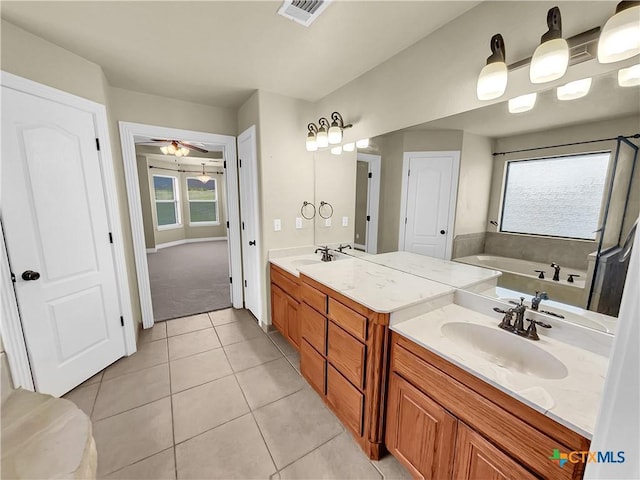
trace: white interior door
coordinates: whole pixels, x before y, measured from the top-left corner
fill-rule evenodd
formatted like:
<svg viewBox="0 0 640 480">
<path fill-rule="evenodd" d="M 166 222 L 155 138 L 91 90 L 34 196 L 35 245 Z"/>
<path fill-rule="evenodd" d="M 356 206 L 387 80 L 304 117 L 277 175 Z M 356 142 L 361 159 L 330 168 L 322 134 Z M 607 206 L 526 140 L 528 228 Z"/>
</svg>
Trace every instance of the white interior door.
<svg viewBox="0 0 640 480">
<path fill-rule="evenodd" d="M 238 136 L 239 177 L 240 187 L 240 213 L 242 225 L 241 236 L 242 240 L 244 288 L 244 297 L 245 307 L 252 312 L 257 319 L 262 322 L 260 275 L 260 245 L 258 244 L 260 235 L 258 212 L 258 197 L 256 131 L 255 126 L 250 127 Z"/>
<path fill-rule="evenodd" d="M 125 354 L 125 347 L 113 254 L 97 146 L 93 114 L 86 111 L 2 86 L 2 217 L 9 260 L 15 277 L 15 291 L 36 389 L 59 397 Z"/>
<path fill-rule="evenodd" d="M 403 191 L 403 206 L 404 214 L 400 219 L 405 221 L 401 228 L 401 239 L 400 246 L 403 250 L 438 258 L 450 258 L 450 247 L 452 236 L 453 210 L 455 206 L 455 199 L 457 179 L 457 162 L 459 162 L 459 152 L 410 152 L 405 154 L 404 168 L 406 174 Z"/>
</svg>

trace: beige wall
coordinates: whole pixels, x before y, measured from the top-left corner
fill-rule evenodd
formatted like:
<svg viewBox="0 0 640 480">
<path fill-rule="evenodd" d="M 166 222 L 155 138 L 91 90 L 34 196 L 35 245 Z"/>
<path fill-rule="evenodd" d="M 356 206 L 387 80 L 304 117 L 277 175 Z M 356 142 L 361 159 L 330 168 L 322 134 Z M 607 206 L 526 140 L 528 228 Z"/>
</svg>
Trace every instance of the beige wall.
<svg viewBox="0 0 640 480">
<path fill-rule="evenodd" d="M 149 176 L 149 170 L 146 156 L 142 155 L 136 155 L 137 168 L 138 174 L 138 182 L 140 193 L 141 204 L 145 242 L 146 249 L 152 249 L 156 247 L 154 230 L 151 186 Z"/>
<path fill-rule="evenodd" d="M 493 141 L 489 138 L 464 132 L 462 143 L 461 157 L 454 231 L 455 236 L 482 232 L 486 230 L 493 168 Z"/>
</svg>

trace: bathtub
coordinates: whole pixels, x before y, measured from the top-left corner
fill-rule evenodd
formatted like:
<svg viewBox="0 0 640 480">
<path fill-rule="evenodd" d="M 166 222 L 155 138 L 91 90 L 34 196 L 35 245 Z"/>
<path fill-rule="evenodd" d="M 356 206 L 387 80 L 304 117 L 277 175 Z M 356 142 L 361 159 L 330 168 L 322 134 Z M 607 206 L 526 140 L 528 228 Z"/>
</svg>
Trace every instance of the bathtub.
<svg viewBox="0 0 640 480">
<path fill-rule="evenodd" d="M 586 303 L 588 294 L 585 287 L 587 278 L 587 271 L 566 267 L 560 269 L 560 281 L 552 281 L 554 270 L 549 264 L 492 255 L 480 254 L 457 258 L 454 261 L 502 271 L 503 275 L 498 280 L 498 286 L 518 291 L 532 294 L 536 291 L 546 291 L 551 299 L 580 307 L 584 307 Z M 580 275 L 570 284 L 567 279 L 569 273 Z M 545 272 L 545 279 L 539 279 L 535 270 L 541 270 Z"/>
</svg>

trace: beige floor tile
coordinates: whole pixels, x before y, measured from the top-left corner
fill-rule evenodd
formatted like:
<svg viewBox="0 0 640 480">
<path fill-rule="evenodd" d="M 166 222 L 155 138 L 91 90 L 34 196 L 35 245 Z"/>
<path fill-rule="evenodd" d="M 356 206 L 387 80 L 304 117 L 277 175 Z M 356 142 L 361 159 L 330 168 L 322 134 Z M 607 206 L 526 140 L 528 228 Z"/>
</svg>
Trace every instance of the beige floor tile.
<svg viewBox="0 0 640 480">
<path fill-rule="evenodd" d="M 98 420 L 151 402 L 170 395 L 169 370 L 169 364 L 163 364 L 128 374 L 109 380 L 102 381 L 93 412 L 93 419 Z"/>
<path fill-rule="evenodd" d="M 412 478 L 411 474 L 406 469 L 395 457 L 389 454 L 377 461 L 370 461 L 382 474 L 385 480 L 408 480 Z"/>
<path fill-rule="evenodd" d="M 223 347 L 227 355 L 230 364 L 235 372 L 241 371 L 282 357 L 281 353 L 269 339 L 266 335 L 265 335 L 246 341 L 229 345 Z"/>
<path fill-rule="evenodd" d="M 294 353 L 294 354 L 286 356 L 286 358 L 298 373 L 300 373 L 300 357 L 298 352 Z"/>
<path fill-rule="evenodd" d="M 285 356 L 291 355 L 297 353 L 294 347 L 290 344 L 288 340 L 283 337 L 277 330 L 276 332 L 270 333 L 269 336 L 272 340 Z"/>
<path fill-rule="evenodd" d="M 282 480 L 294 479 L 334 479 L 338 480 L 345 479 L 382 479 L 382 475 L 376 470 L 367 457 L 346 431 L 319 447 L 279 472 Z"/>
<path fill-rule="evenodd" d="M 143 329 L 139 331 L 138 343 L 145 343 L 153 341 L 162 339 L 167 337 L 167 322 L 164 321 L 160 322 L 155 322 L 153 327 L 149 329 Z"/>
<path fill-rule="evenodd" d="M 236 322 L 216 327 L 216 331 L 223 346 L 232 344 L 248 340 L 265 335 L 263 331 L 254 320 L 243 319 Z"/>
<path fill-rule="evenodd" d="M 176 446 L 176 451 L 178 478 L 183 479 L 266 479 L 276 471 L 268 451 L 252 415 L 245 415 Z"/>
<path fill-rule="evenodd" d="M 215 380 L 233 373 L 224 351 L 221 349 L 216 349 L 176 360 L 172 360 L 170 365 L 171 373 L 171 390 L 173 394 L 183 390 Z"/>
<path fill-rule="evenodd" d="M 110 480 L 175 480 L 176 477 L 174 452 L 173 448 L 170 448 L 111 474 L 104 478 Z"/>
<path fill-rule="evenodd" d="M 175 442 L 179 443 L 245 414 L 250 411 L 235 377 L 231 375 L 181 392 L 173 396 L 174 434 Z"/>
<path fill-rule="evenodd" d="M 168 363 L 168 356 L 167 341 L 163 339 L 147 343 L 139 344 L 137 352 L 130 356 L 122 358 L 106 369 L 103 377 L 103 381 L 109 380 L 119 376 L 137 371 L 164 363 Z"/>
<path fill-rule="evenodd" d="M 81 387 L 98 383 L 102 380 L 104 372 L 104 370 L 103 370 L 91 377 L 80 385 L 78 386 Z"/>
<path fill-rule="evenodd" d="M 203 329 L 212 327 L 208 314 L 204 313 L 205 314 L 200 314 L 167 321 L 167 334 L 169 337 Z"/>
<path fill-rule="evenodd" d="M 168 397 L 134 409 L 93 423 L 93 433 L 96 443 L 98 454 L 98 475 L 104 475 L 115 471 L 171 447 L 173 443 L 171 413 L 171 401 Z"/>
<path fill-rule="evenodd" d="M 288 465 L 343 431 L 343 427 L 337 419 L 325 406 L 316 393 L 308 387 L 294 394 L 254 411 L 255 417 L 278 469 Z"/>
<path fill-rule="evenodd" d="M 243 371 L 237 374 L 237 378 L 249 404 L 252 409 L 256 409 L 267 404 L 280 399 L 305 387 L 307 382 L 296 372 L 285 358 L 280 359 Z"/>
<path fill-rule="evenodd" d="M 227 324 L 236 322 L 242 320 L 249 320 L 252 318 L 250 313 L 244 309 L 239 309 L 227 308 L 229 309 L 220 310 L 213 312 L 209 312 L 209 316 L 212 323 L 214 327 Z"/>
<path fill-rule="evenodd" d="M 176 359 L 221 347 L 221 345 L 213 328 L 209 328 L 171 337 L 168 338 L 169 356 L 170 359 Z"/>
<path fill-rule="evenodd" d="M 100 385 L 99 383 L 94 383 L 89 385 L 83 386 L 84 384 L 72 390 L 62 397 L 73 402 L 90 417 Z"/>
</svg>

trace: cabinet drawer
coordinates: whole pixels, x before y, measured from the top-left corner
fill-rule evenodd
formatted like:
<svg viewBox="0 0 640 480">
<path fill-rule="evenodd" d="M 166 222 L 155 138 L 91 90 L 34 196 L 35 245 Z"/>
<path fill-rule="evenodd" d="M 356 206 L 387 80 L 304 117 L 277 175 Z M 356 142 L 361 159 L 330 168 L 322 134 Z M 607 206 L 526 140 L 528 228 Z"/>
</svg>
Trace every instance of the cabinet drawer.
<svg viewBox="0 0 640 480">
<path fill-rule="evenodd" d="M 315 288 L 303 282 L 301 286 L 301 296 L 303 301 L 309 305 L 322 314 L 326 314 L 327 310 L 327 295 L 323 293 Z"/>
<path fill-rule="evenodd" d="M 366 346 L 347 333 L 331 321 L 328 321 L 328 350 L 327 357 L 331 364 L 339 370 L 349 381 L 362 390 L 364 389 L 364 376 L 365 368 Z"/>
<path fill-rule="evenodd" d="M 301 373 L 319 394 L 324 395 L 326 390 L 326 360 L 318 353 L 314 349 L 307 341 L 303 339 L 300 345 L 300 363 Z"/>
<path fill-rule="evenodd" d="M 278 270 L 272 266 L 270 270 L 271 282 L 276 284 L 285 292 L 290 296 L 296 300 L 300 302 L 300 298 L 299 285 L 297 279 L 288 273 L 282 272 Z"/>
<path fill-rule="evenodd" d="M 367 318 L 345 306 L 332 298 L 329 298 L 328 307 L 328 314 L 329 318 L 353 335 L 365 341 L 367 336 Z"/>
<path fill-rule="evenodd" d="M 301 322 L 301 336 L 319 352 L 324 355 L 326 354 L 326 337 L 327 321 L 325 317 L 314 310 L 303 302 L 299 311 L 299 315 Z"/>
<path fill-rule="evenodd" d="M 362 435 L 364 396 L 354 387 L 332 366 L 328 363 L 327 368 L 327 400 L 333 408 L 334 411 L 343 422 L 347 426 L 359 436 Z"/>
</svg>

